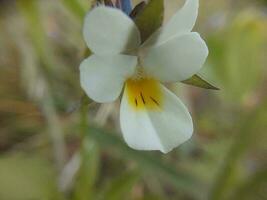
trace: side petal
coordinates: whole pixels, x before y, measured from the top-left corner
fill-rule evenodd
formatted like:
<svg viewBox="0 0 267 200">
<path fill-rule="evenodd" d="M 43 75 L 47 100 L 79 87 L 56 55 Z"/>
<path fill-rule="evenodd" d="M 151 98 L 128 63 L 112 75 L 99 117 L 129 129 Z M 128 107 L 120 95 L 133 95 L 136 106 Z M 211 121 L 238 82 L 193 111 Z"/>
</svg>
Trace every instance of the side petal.
<svg viewBox="0 0 267 200">
<path fill-rule="evenodd" d="M 198 72 L 203 65 L 208 55 L 208 49 L 205 43 L 198 33 L 188 33 L 174 38 L 162 44 L 162 45 L 150 48 L 147 54 L 144 59 L 143 64 L 146 73 L 164 82 L 182 81 L 189 78 Z"/>
<path fill-rule="evenodd" d="M 140 35 L 138 30 L 136 26 L 132 20 L 120 10 L 114 8 L 101 6 L 96 8 L 91 11 L 86 15 L 84 24 L 83 31 L 84 38 L 89 48 L 96 54 L 101 54 L 99 55 L 108 54 L 116 54 L 120 53 L 124 51 L 128 51 L 136 49 L 140 43 Z"/>
<path fill-rule="evenodd" d="M 160 29 L 151 36 L 143 45 L 144 46 L 158 45 L 165 42 L 174 37 L 185 33 L 191 32 L 195 24 L 198 15 L 199 1 L 200 0 L 186 0 L 186 1 L 183 7 L 175 13 L 173 17 Z"/>
<path fill-rule="evenodd" d="M 86 94 L 95 101 L 100 103 L 111 102 L 117 99 L 121 92 L 125 81 L 129 77 L 134 74 L 137 62 L 137 58 L 133 56 L 120 55 L 114 56 L 105 56 L 93 55 L 83 61 L 80 66 L 80 79 L 81 85 Z"/>
<path fill-rule="evenodd" d="M 120 120 L 123 136 L 126 142 L 131 148 L 139 150 L 159 150 L 164 153 L 166 153 L 170 151 L 174 148 L 188 140 L 192 136 L 193 130 L 193 125 L 191 117 L 188 111 L 184 105 L 176 96 L 163 86 L 160 86 L 163 97 L 162 105 L 161 105 L 160 109 L 152 109 L 136 110 L 128 100 L 127 88 L 124 92 L 121 105 L 120 116 Z"/>
</svg>

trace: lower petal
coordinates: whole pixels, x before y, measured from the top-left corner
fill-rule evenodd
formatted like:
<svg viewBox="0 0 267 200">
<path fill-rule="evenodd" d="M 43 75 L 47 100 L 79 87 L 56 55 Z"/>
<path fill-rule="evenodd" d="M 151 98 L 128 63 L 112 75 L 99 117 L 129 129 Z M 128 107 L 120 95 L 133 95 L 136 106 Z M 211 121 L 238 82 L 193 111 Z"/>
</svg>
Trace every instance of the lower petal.
<svg viewBox="0 0 267 200">
<path fill-rule="evenodd" d="M 153 96 L 153 92 L 148 95 L 144 92 L 143 96 L 146 103 L 142 105 L 141 109 L 136 107 L 136 104 L 132 104 L 132 89 L 126 85 L 121 105 L 120 118 L 121 127 L 124 139 L 131 148 L 139 150 L 159 150 L 164 153 L 171 151 L 174 148 L 188 140 L 192 136 L 193 130 L 193 125 L 191 117 L 187 109 L 177 96 L 172 93 L 166 88 L 158 83 L 159 89 L 158 97 L 160 97 L 160 103 L 154 102 L 150 97 L 150 100 L 147 96 Z M 139 101 L 139 107 L 142 101 Z M 155 106 L 148 105 L 151 104 L 155 104 Z"/>
</svg>

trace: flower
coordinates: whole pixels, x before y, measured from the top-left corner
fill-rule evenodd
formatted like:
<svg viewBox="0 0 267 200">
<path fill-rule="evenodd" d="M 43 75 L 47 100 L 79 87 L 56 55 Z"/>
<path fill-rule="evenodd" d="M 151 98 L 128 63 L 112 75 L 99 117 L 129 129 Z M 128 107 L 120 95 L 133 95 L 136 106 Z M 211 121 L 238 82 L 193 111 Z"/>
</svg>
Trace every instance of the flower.
<svg viewBox="0 0 267 200">
<path fill-rule="evenodd" d="M 172 17 L 170 21 L 153 34 L 148 40 L 141 44 L 140 33 L 134 22 L 124 13 L 117 9 L 102 6 L 95 8 L 86 15 L 83 32 L 86 43 L 90 49 L 94 54 L 82 62 L 80 66 L 80 77 L 81 85 L 87 95 L 95 101 L 102 103 L 111 102 L 117 99 L 124 89 L 120 110 L 120 123 L 124 139 L 130 147 L 139 150 L 159 150 L 162 152 L 167 153 L 190 138 L 193 132 L 193 125 L 191 117 L 187 109 L 177 96 L 167 89 L 162 83 L 168 82 L 181 81 L 189 78 L 198 72 L 204 63 L 208 55 L 208 48 L 198 33 L 191 31 L 196 21 L 198 10 L 198 0 L 187 0 L 184 6 Z"/>
</svg>

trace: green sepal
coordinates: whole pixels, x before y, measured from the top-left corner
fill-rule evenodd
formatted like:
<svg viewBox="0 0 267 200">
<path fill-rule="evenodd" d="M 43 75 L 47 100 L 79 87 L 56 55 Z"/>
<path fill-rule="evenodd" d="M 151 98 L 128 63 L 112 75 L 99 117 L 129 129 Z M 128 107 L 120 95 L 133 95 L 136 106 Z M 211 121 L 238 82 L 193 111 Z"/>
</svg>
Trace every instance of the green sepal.
<svg viewBox="0 0 267 200">
<path fill-rule="evenodd" d="M 189 85 L 191 85 L 202 88 L 215 90 L 219 90 L 220 89 L 216 87 L 211 84 L 207 81 L 202 78 L 198 75 L 195 75 L 190 78 L 186 80 L 185 80 L 181 82 Z"/>
<path fill-rule="evenodd" d="M 147 2 L 143 1 L 141 2 L 135 6 L 133 10 L 131 12 L 129 16 L 133 19 L 146 7 L 146 3 Z"/>
<path fill-rule="evenodd" d="M 138 13 L 134 19 L 134 21 L 139 29 L 139 30 L 141 34 L 141 39 L 143 43 L 146 39 L 147 39 L 158 29 L 159 29 L 162 24 L 163 20 L 164 10 L 164 4 L 163 0 L 150 0 L 142 10 Z"/>
</svg>

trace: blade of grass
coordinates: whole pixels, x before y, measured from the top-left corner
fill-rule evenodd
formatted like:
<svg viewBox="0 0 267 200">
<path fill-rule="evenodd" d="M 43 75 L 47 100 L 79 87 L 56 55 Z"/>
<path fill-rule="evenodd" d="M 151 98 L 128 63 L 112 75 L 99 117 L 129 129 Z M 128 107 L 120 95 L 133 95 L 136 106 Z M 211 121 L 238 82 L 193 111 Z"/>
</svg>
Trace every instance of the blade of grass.
<svg viewBox="0 0 267 200">
<path fill-rule="evenodd" d="M 266 169 L 260 170 L 250 177 L 249 177 L 247 181 L 240 186 L 235 192 L 231 199 L 233 200 L 242 199 L 248 199 L 252 197 L 254 197 L 256 198 L 257 193 L 255 192 L 261 192 L 261 191 L 256 191 L 259 190 L 263 185 L 262 190 L 262 195 L 265 193 L 263 188 L 266 188 L 267 184 L 267 167 Z M 259 195 L 261 195 L 260 193 Z"/>
<path fill-rule="evenodd" d="M 160 174 L 167 180 L 171 183 L 178 189 L 188 193 L 193 194 L 197 197 L 201 194 L 201 183 L 197 180 L 189 175 L 178 171 L 177 169 L 170 165 L 161 161 L 158 157 L 152 156 L 151 154 L 131 149 L 120 139 L 116 136 L 101 129 L 93 127 L 90 127 L 87 132 L 88 134 L 87 136 L 95 140 L 103 147 L 112 147 L 125 158 L 136 161 L 139 165 L 142 170 L 149 170 Z"/>
<path fill-rule="evenodd" d="M 80 200 L 95 199 L 94 195 L 96 194 L 94 190 L 94 185 L 98 177 L 99 163 L 100 156 L 99 155 L 99 150 L 97 144 L 93 141 L 91 139 L 85 138 L 83 142 L 83 143 L 80 155 L 81 155 L 81 164 L 76 181 L 74 193 L 74 200 Z"/>
<path fill-rule="evenodd" d="M 140 177 L 140 173 L 134 170 L 132 170 L 130 171 L 125 172 L 118 177 L 109 182 L 106 189 L 102 195 L 102 198 L 99 199 L 108 200 L 121 200 L 125 199 L 127 194 L 129 194 L 131 190 Z"/>
<path fill-rule="evenodd" d="M 239 131 L 234 140 L 232 145 L 229 150 L 226 156 L 225 161 L 222 166 L 215 181 L 214 186 L 210 193 L 210 199 L 215 200 L 219 200 L 224 199 L 227 195 L 228 189 L 229 191 L 231 185 L 231 181 L 235 175 L 238 165 L 244 154 L 249 147 L 253 142 L 253 134 L 255 130 L 259 130 L 259 126 L 263 125 L 267 126 L 267 115 L 266 111 L 267 105 L 266 97 L 263 101 L 262 105 L 259 105 L 258 108 L 251 113 L 249 115 L 243 122 L 240 122 L 240 127 Z M 263 128 L 264 131 L 267 128 Z"/>
<path fill-rule="evenodd" d="M 82 98 L 81 104 L 80 115 L 80 131 L 82 143 L 80 151 L 81 160 L 81 164 L 76 182 L 74 193 L 74 200 L 80 200 L 95 199 L 94 194 L 95 196 L 94 185 L 98 177 L 98 173 L 100 158 L 99 149 L 97 143 L 90 138 L 86 137 L 86 132 L 88 128 L 88 111 L 89 103 L 87 98 Z"/>
</svg>

